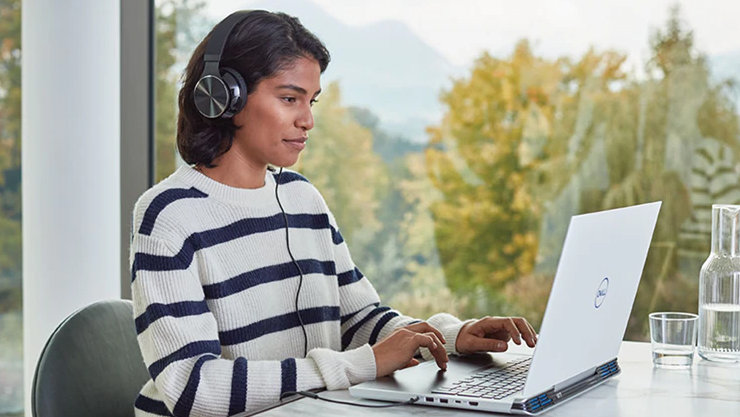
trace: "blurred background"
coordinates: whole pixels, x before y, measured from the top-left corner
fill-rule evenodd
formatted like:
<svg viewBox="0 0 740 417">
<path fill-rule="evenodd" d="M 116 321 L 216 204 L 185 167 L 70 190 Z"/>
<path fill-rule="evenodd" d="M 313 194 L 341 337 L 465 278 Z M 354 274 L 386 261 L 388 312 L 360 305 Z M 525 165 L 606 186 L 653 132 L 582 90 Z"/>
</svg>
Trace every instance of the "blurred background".
<svg viewBox="0 0 740 417">
<path fill-rule="evenodd" d="M 315 128 L 296 169 L 318 187 L 333 211 L 359 269 L 372 281 L 385 304 L 420 319 L 443 310 L 465 318 L 487 315 L 523 315 L 537 327 L 542 318 L 570 215 L 658 200 L 664 202 L 624 339 L 647 340 L 647 312 L 661 310 L 697 312 L 698 270 L 709 252 L 711 203 L 740 204 L 740 123 L 737 105 L 740 76 L 740 40 L 734 27 L 740 6 L 733 1 L 520 1 L 396 1 L 280 0 L 274 1 L 154 0 L 154 12 L 154 179 L 154 183 L 168 176 L 182 163 L 175 150 L 176 98 L 183 69 L 194 47 L 218 21 L 235 10 L 261 8 L 295 15 L 328 46 L 333 59 L 322 79 L 323 92 L 314 108 Z M 0 0 L 0 417 L 23 414 L 21 215 L 21 0 Z"/>
</svg>

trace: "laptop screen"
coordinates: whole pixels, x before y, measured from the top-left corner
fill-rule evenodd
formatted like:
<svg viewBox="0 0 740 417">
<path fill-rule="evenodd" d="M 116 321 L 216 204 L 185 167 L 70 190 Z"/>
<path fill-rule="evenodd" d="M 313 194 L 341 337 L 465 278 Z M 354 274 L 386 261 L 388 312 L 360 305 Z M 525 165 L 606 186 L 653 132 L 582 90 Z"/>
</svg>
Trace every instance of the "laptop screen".
<svg viewBox="0 0 740 417">
<path fill-rule="evenodd" d="M 635 297 L 655 226 L 661 202 L 640 205 L 574 216 L 570 223 L 540 330 L 538 342 L 524 389 L 525 395 L 531 395 L 544 391 L 589 369 L 613 359 L 617 356 Z"/>
</svg>

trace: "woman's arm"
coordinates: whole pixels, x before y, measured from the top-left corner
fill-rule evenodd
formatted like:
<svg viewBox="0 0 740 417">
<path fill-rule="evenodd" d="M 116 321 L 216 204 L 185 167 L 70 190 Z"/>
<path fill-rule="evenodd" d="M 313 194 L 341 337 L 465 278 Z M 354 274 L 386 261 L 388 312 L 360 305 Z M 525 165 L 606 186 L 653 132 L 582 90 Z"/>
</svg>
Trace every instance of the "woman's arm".
<svg viewBox="0 0 740 417">
<path fill-rule="evenodd" d="M 334 258 L 337 270 L 339 286 L 342 342 L 342 349 L 352 349 L 367 343 L 373 346 L 378 360 L 378 351 L 375 346 L 380 341 L 401 330 L 425 334 L 435 339 L 442 347 L 441 352 L 434 348 L 430 349 L 425 347 L 417 350 L 425 360 L 435 359 L 439 362 L 446 362 L 447 354 L 458 354 L 455 343 L 459 331 L 466 324 L 450 314 L 444 313 L 435 314 L 425 322 L 415 318 L 403 315 L 396 310 L 380 304 L 379 296 L 370 282 L 353 263 L 347 245 L 338 229 L 335 218 L 324 202 L 324 208 L 328 214 L 329 221 L 332 231 Z M 393 338 L 399 340 L 390 343 L 394 346 L 406 343 L 405 337 L 394 334 Z M 378 363 L 379 375 L 385 375 L 379 371 L 393 367 Z M 385 352 L 393 351 L 386 344 Z M 398 362 L 397 357 L 389 360 L 394 363 Z"/>
<path fill-rule="evenodd" d="M 320 349 L 312 349 L 306 358 L 288 358 L 281 360 L 249 360 L 242 357 L 227 359 L 222 356 L 217 323 L 207 304 L 192 256 L 187 256 L 189 249 L 173 250 L 167 242 L 136 233 L 132 245 L 132 290 L 137 336 L 144 360 L 156 388 L 169 412 L 176 416 L 223 416 L 247 410 L 253 410 L 278 401 L 282 392 L 312 389 L 327 386 L 333 388 L 345 388 L 352 384 L 371 379 L 376 376 L 374 356 L 371 347 L 366 345 L 342 352 Z"/>
</svg>

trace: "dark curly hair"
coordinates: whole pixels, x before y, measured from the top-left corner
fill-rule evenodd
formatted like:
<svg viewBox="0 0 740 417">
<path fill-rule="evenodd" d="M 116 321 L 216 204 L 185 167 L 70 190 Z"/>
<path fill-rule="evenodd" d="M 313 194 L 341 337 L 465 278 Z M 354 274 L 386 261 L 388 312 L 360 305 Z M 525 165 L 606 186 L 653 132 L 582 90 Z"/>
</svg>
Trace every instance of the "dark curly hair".
<svg viewBox="0 0 740 417">
<path fill-rule="evenodd" d="M 235 69 L 244 78 L 247 88 L 247 94 L 251 94 L 262 79 L 267 78 L 286 68 L 297 58 L 306 57 L 316 59 L 323 74 L 330 60 L 330 55 L 324 44 L 301 24 L 298 19 L 283 13 L 277 13 L 261 10 L 247 12 L 246 17 L 233 29 L 224 46 L 220 66 Z M 199 164 L 213 168 L 213 160 L 228 151 L 232 145 L 235 132 L 240 126 L 235 125 L 232 119 L 209 119 L 202 116 L 196 108 L 193 97 L 194 88 L 203 71 L 204 65 L 203 57 L 206 44 L 214 31 L 211 31 L 198 45 L 192 55 L 183 76 L 183 84 L 178 96 L 179 110 L 177 129 L 177 142 L 178 150 L 183 160 L 189 164 Z"/>
</svg>

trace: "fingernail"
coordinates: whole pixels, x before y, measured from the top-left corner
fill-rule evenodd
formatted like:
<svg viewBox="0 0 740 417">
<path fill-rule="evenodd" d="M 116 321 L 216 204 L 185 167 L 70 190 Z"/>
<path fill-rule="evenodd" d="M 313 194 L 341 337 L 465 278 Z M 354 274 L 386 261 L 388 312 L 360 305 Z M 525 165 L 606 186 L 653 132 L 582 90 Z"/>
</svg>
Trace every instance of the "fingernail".
<svg viewBox="0 0 740 417">
<path fill-rule="evenodd" d="M 432 346 L 435 350 L 437 347 L 437 346 L 436 342 L 435 343 L 434 341 Z"/>
</svg>

